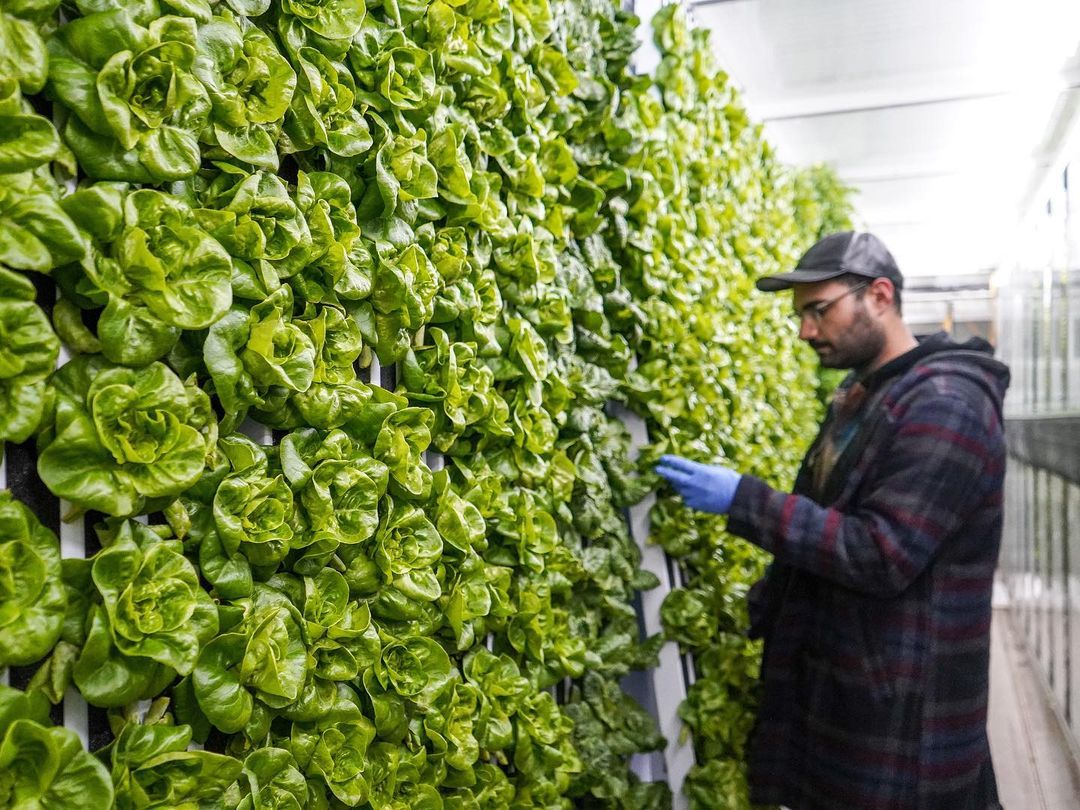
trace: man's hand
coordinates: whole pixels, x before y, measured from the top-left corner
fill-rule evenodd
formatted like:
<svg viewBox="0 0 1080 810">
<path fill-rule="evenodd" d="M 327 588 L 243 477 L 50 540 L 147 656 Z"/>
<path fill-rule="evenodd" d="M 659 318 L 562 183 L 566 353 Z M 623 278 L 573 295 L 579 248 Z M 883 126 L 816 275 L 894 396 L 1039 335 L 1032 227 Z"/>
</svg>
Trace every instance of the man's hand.
<svg viewBox="0 0 1080 810">
<path fill-rule="evenodd" d="M 686 505 L 697 510 L 718 514 L 726 514 L 729 510 L 741 475 L 723 466 L 704 464 L 674 455 L 663 455 L 654 470 L 667 480 L 683 499 Z"/>
</svg>

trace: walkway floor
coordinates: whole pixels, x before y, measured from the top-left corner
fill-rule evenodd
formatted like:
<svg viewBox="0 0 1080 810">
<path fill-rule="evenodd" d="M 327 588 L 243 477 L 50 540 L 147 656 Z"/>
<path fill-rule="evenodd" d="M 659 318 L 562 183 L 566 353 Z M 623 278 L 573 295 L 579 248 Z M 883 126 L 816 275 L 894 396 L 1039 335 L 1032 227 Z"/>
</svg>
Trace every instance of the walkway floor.
<svg viewBox="0 0 1080 810">
<path fill-rule="evenodd" d="M 1032 664 L 1024 648 L 1012 630 L 1006 610 L 995 610 L 992 633 L 990 696 L 988 730 L 1000 796 L 1005 810 L 1080 810 L 1080 765 L 1073 756 L 1049 701 L 1040 673 Z"/>
</svg>

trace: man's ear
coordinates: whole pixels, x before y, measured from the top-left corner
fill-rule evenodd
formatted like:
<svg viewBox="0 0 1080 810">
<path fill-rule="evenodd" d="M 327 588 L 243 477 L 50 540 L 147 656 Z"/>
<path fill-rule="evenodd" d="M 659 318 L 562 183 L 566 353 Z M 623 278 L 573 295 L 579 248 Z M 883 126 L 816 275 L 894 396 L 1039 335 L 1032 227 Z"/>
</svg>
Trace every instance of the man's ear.
<svg viewBox="0 0 1080 810">
<path fill-rule="evenodd" d="M 894 309 L 893 303 L 895 299 L 895 289 L 891 280 L 884 278 L 877 278 L 872 281 L 867 291 L 874 305 L 876 311 L 881 312 Z"/>
</svg>

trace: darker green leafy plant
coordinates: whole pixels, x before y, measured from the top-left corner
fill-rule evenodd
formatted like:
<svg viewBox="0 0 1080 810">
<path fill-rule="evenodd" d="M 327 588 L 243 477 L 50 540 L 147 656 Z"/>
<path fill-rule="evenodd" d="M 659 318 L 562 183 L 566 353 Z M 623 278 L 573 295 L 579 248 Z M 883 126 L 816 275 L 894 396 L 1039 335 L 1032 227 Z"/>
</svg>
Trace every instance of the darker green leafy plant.
<svg viewBox="0 0 1080 810">
<path fill-rule="evenodd" d="M 44 397 L 47 378 L 55 367 L 60 344 L 43 312 L 35 303 L 36 292 L 29 280 L 0 267 L 0 441 L 23 442 L 36 431 L 42 415 L 40 404 Z"/>
<path fill-rule="evenodd" d="M 112 365 L 99 358 L 83 356 L 64 365 L 49 382 L 55 402 L 47 416 L 39 442 L 38 473 L 51 490 L 77 506 L 119 516 L 134 515 L 154 503 L 162 504 L 192 485 L 202 474 L 209 448 L 213 446 L 217 426 L 205 392 L 190 383 L 185 384 L 166 366 L 157 362 L 138 370 Z"/>
<path fill-rule="evenodd" d="M 0 631 L 0 666 L 25 665 L 35 662 L 46 656 L 59 639 L 67 605 L 67 595 L 61 580 L 61 565 L 59 544 L 55 535 L 39 521 L 27 507 L 5 490 L 0 492 Z"/>
<path fill-rule="evenodd" d="M 114 799 L 114 788 L 107 769 L 94 757 L 84 750 L 76 733 L 68 729 L 51 727 L 48 720 L 47 703 L 36 693 L 24 693 L 5 685 L 0 685 L 0 802 L 8 806 L 64 807 L 73 810 L 96 810 L 103 807 L 111 807 Z"/>
</svg>

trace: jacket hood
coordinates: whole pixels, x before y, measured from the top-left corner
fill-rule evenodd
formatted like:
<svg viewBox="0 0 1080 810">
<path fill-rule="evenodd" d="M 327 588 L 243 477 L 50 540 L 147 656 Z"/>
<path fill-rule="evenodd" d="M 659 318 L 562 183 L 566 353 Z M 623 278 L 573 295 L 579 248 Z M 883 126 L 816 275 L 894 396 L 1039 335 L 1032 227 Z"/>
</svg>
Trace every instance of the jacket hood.
<svg viewBox="0 0 1080 810">
<path fill-rule="evenodd" d="M 993 347 L 985 339 L 974 337 L 962 343 L 955 342 L 944 331 L 930 335 L 917 337 L 918 346 L 868 375 L 864 382 L 867 387 L 872 387 L 884 380 L 903 373 L 918 365 L 932 366 L 937 373 L 947 373 L 966 377 L 985 390 L 995 405 L 1000 417 L 1005 392 L 1010 382 L 1010 372 L 1006 365 L 993 357 Z"/>
</svg>

